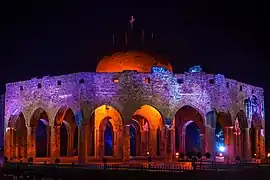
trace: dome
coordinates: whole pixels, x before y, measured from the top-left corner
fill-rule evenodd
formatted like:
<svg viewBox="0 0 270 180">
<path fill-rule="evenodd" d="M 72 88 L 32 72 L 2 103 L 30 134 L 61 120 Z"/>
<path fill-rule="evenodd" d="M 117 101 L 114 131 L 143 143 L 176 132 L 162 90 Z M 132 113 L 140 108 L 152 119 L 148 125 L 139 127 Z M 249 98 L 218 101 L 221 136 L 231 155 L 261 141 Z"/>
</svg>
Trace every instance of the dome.
<svg viewBox="0 0 270 180">
<path fill-rule="evenodd" d="M 172 67 L 170 63 L 168 61 L 157 56 L 153 56 L 149 54 L 143 52 L 133 51 L 129 51 L 127 52 L 119 52 L 114 54 L 110 56 L 106 56 L 102 58 L 98 65 L 96 69 L 96 72 L 122 72 L 126 70 L 135 70 L 138 72 L 151 72 L 153 66 L 158 66 L 163 67 L 171 71 L 172 71 Z"/>
</svg>

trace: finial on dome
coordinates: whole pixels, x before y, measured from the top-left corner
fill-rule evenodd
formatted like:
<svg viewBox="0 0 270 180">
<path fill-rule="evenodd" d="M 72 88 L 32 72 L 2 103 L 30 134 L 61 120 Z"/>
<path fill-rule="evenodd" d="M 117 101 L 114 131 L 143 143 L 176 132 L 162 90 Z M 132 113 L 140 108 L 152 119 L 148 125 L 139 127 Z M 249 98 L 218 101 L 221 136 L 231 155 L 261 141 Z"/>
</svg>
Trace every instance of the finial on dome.
<svg viewBox="0 0 270 180">
<path fill-rule="evenodd" d="M 135 20 L 134 16 L 131 16 L 130 22 L 129 20 L 131 27 L 131 31 L 133 28 L 133 24 Z"/>
</svg>

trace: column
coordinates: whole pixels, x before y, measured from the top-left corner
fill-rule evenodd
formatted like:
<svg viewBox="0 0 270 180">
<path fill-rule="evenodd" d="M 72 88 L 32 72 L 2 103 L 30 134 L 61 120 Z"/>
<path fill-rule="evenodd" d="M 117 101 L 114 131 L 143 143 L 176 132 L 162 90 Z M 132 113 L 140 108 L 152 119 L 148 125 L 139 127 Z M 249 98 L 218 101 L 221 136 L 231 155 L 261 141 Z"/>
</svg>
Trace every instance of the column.
<svg viewBox="0 0 270 180">
<path fill-rule="evenodd" d="M 51 134 L 50 134 L 51 136 L 51 140 L 50 142 L 51 146 L 51 150 L 50 148 L 51 152 L 50 154 L 51 156 L 51 160 L 54 161 L 54 160 L 57 156 L 57 149 L 56 151 L 57 146 L 56 137 L 56 127 L 52 126 L 49 126 L 51 130 Z"/>
<path fill-rule="evenodd" d="M 204 134 L 200 134 L 200 142 L 201 150 L 201 154 L 204 155 L 205 153 L 205 139 Z"/>
<path fill-rule="evenodd" d="M 79 147 L 78 160 L 80 164 L 84 164 L 87 163 L 87 154 L 88 154 L 87 150 L 88 136 L 87 137 L 88 133 L 88 125 L 84 125 L 84 124 L 79 127 Z"/>
<path fill-rule="evenodd" d="M 4 143 L 5 141 L 4 146 L 4 156 L 6 156 L 9 160 L 11 156 L 11 130 L 8 126 L 6 129 L 6 132 L 4 138 Z"/>
<path fill-rule="evenodd" d="M 245 134 L 244 133 L 245 138 L 243 151 L 244 151 L 245 156 L 245 160 L 250 160 L 252 159 L 251 154 L 251 149 L 250 138 L 250 134 L 249 132 L 250 128 L 245 128 L 244 132 Z"/>
<path fill-rule="evenodd" d="M 172 128 L 167 128 L 166 133 L 166 141 L 167 139 L 166 143 L 167 141 L 166 146 L 166 158 L 164 158 L 168 161 L 172 161 L 173 153 L 173 141 L 172 143 L 173 137 L 173 132 L 174 132 Z"/>
<path fill-rule="evenodd" d="M 179 136 L 179 142 L 180 140 L 179 144 L 180 148 L 180 152 L 185 154 L 186 153 L 185 148 L 185 132 L 182 132 Z M 178 151 L 177 149 L 176 151 Z"/>
<path fill-rule="evenodd" d="M 55 149 L 55 153 L 56 157 L 60 157 L 60 130 L 61 126 L 59 125 L 57 125 L 54 127 L 55 131 L 55 145 L 56 145 Z"/>
<path fill-rule="evenodd" d="M 69 157 L 73 157 L 74 142 L 74 132 L 70 132 L 69 134 L 68 132 L 68 148 L 67 153 Z"/>
<path fill-rule="evenodd" d="M 130 132 L 129 125 L 125 125 L 127 126 L 124 126 L 124 130 L 123 141 L 123 161 L 127 161 L 130 160 Z"/>
<path fill-rule="evenodd" d="M 235 145 L 235 156 L 239 156 L 241 159 L 241 137 L 240 132 L 236 132 L 234 133 Z"/>
<path fill-rule="evenodd" d="M 162 128 L 161 130 L 160 145 L 160 153 L 162 157 L 165 157 L 165 146 L 166 138 L 165 140 L 166 135 L 165 132 L 165 128 Z"/>
<path fill-rule="evenodd" d="M 100 144 L 99 139 L 100 139 L 99 135 L 100 137 L 99 133 L 100 135 L 99 130 L 98 128 L 95 128 L 95 145 L 94 149 L 95 147 L 94 153 L 94 157 L 97 158 L 99 157 L 99 150 L 100 152 L 99 147 L 99 142 Z"/>
<path fill-rule="evenodd" d="M 157 134 L 157 130 L 158 129 L 154 128 L 150 130 L 150 141 L 151 143 L 150 150 L 149 150 L 151 155 L 153 156 L 151 157 L 155 157 L 156 155 L 157 149 L 156 151 L 157 145 L 157 137 L 156 139 Z"/>
<path fill-rule="evenodd" d="M 118 155 L 118 151 L 117 144 L 118 146 L 117 142 L 118 144 L 117 138 L 118 140 L 117 134 L 117 130 L 113 130 L 113 157 L 117 157 Z"/>
<path fill-rule="evenodd" d="M 104 137 L 105 129 L 99 129 L 99 134 L 97 135 L 98 137 L 98 143 L 97 141 L 98 145 L 97 143 L 98 148 L 97 155 L 98 153 L 98 157 L 101 161 L 102 159 L 103 158 L 105 154 L 104 153 L 104 147 L 105 149 L 104 144 Z"/>
<path fill-rule="evenodd" d="M 211 154 L 212 155 L 214 155 L 216 152 L 216 143 L 215 128 L 213 128 L 208 125 L 209 126 L 205 126 L 204 147 L 205 145 L 204 152 L 207 152 Z"/>
<path fill-rule="evenodd" d="M 232 152 L 234 152 L 233 141 L 233 131 L 232 127 L 228 127 L 228 126 L 224 128 L 224 138 L 225 150 L 225 154 L 228 158 L 232 158 L 234 157 L 234 153 Z"/>
<path fill-rule="evenodd" d="M 260 158 L 260 129 L 256 128 L 255 131 L 255 135 L 256 149 L 256 158 Z"/>
<path fill-rule="evenodd" d="M 49 126 L 46 127 L 47 133 L 47 157 L 50 157 L 51 155 L 51 127 Z"/>
<path fill-rule="evenodd" d="M 33 156 L 32 153 L 32 127 L 28 126 L 30 127 L 27 127 L 27 156 L 28 158 Z"/>
</svg>

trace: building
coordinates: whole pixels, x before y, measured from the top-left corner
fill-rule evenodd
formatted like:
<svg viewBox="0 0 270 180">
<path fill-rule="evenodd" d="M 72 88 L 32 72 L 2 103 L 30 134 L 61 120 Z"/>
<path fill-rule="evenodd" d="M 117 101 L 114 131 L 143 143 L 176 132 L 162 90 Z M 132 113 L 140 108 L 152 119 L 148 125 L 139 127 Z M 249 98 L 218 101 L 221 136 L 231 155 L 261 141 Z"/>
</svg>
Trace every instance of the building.
<svg viewBox="0 0 270 180">
<path fill-rule="evenodd" d="M 5 105 L 4 101 L 5 103 L 4 99 L 5 101 L 4 95 L 0 95 L 0 130 L 1 128 L 0 135 L 0 148 L 3 148 L 4 143 L 3 139 L 4 141 L 4 103 Z"/>
<path fill-rule="evenodd" d="M 198 66 L 191 68 L 183 74 L 175 74 L 170 63 L 162 58 L 139 51 L 123 51 L 104 57 L 99 63 L 95 72 L 84 72 L 59 76 L 36 78 L 30 80 L 6 84 L 5 105 L 5 139 L 4 154 L 11 160 L 25 159 L 32 157 L 37 161 L 46 159 L 53 161 L 58 157 L 62 161 L 71 162 L 77 160 L 81 163 L 90 162 L 94 160 L 100 160 L 105 157 L 121 161 L 146 158 L 150 155 L 155 159 L 174 160 L 176 153 L 193 151 L 194 147 L 203 154 L 207 152 L 212 154 L 217 152 L 215 129 L 218 124 L 224 133 L 225 156 L 233 158 L 238 155 L 241 159 L 250 159 L 254 156 L 261 158 L 265 156 L 265 144 L 264 129 L 265 125 L 264 112 L 264 97 L 262 88 L 256 87 L 227 78 L 220 74 L 207 74 Z M 186 131 L 191 126 L 196 126 L 198 134 L 195 144 L 192 137 Z"/>
</svg>

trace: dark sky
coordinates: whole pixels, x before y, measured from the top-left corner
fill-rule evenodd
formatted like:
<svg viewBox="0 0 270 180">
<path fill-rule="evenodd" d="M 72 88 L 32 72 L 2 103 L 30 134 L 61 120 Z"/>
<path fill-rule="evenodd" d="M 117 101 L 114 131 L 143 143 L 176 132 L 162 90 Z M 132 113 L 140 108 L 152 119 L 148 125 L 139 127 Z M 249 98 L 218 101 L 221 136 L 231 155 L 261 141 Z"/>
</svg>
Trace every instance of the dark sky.
<svg viewBox="0 0 270 180">
<path fill-rule="evenodd" d="M 175 72 L 181 73 L 191 65 L 200 64 L 206 72 L 223 74 L 227 77 L 265 88 L 265 97 L 268 98 L 270 94 L 270 89 L 267 78 L 270 74 L 266 61 L 269 57 L 270 24 L 267 4 L 258 4 L 254 1 L 190 1 L 110 1 L 111 3 L 101 0 L 96 3 L 89 1 L 40 1 L 8 1 L 1 4 L 1 18 L 0 51 L 0 72 L 1 92 L 4 92 L 4 84 L 7 82 L 23 80 L 37 76 L 62 74 L 81 71 L 94 71 L 97 63 L 97 56 L 101 56 L 111 44 L 110 36 L 113 31 L 125 28 L 131 15 L 135 16 L 135 25 L 156 32 L 156 38 L 162 46 L 162 52 L 171 62 Z M 266 100 L 266 111 L 270 109 L 270 101 Z"/>
</svg>

